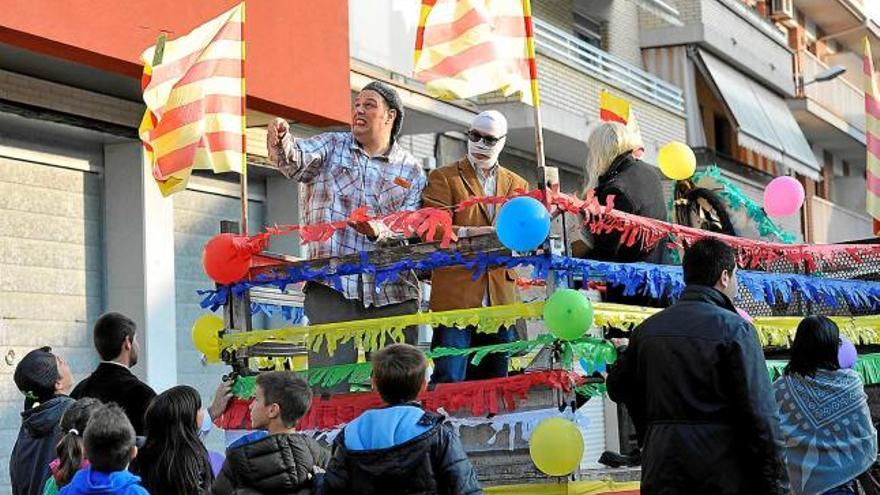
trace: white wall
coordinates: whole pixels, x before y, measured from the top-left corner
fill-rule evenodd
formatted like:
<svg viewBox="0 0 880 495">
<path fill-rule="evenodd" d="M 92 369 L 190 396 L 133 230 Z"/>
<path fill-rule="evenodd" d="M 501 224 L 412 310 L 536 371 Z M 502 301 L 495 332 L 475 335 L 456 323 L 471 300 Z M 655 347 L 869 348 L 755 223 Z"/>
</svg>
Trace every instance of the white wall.
<svg viewBox="0 0 880 495">
<path fill-rule="evenodd" d="M 407 76 L 412 76 L 414 46 L 421 2 L 417 0 L 349 0 L 349 36 L 351 57 Z"/>
</svg>

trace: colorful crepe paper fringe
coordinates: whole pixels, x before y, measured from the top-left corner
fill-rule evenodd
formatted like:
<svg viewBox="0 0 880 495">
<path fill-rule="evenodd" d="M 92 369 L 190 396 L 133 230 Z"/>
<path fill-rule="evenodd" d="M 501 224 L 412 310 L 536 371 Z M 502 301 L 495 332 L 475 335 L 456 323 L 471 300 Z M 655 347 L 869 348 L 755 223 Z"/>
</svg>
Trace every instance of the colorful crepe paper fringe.
<svg viewBox="0 0 880 495">
<path fill-rule="evenodd" d="M 861 377 L 865 385 L 872 385 L 880 383 L 880 353 L 873 353 L 859 356 L 853 368 Z M 787 361 L 781 360 L 768 360 L 767 365 L 771 381 L 775 380 L 783 375 L 785 366 L 787 365 Z"/>
<path fill-rule="evenodd" d="M 379 350 L 387 341 L 403 342 L 403 334 L 397 330 L 415 325 L 442 325 L 454 327 L 476 326 L 479 331 L 491 333 L 520 319 L 539 319 L 543 311 L 544 301 L 442 312 L 430 312 L 360 321 L 225 334 L 222 339 L 222 348 L 233 349 L 252 346 L 265 341 L 305 342 L 310 348 L 326 342 L 329 349 L 334 349 L 341 343 L 353 338 L 367 351 Z M 614 363 L 615 355 L 612 345 L 599 339 L 585 337 L 576 341 L 559 343 L 561 363 L 569 367 L 577 359 L 581 359 L 587 373 L 602 369 L 605 363 Z M 541 346 L 554 344 L 555 338 L 545 333 L 533 340 L 462 349 L 440 348 L 427 352 L 429 358 L 473 355 L 472 363 L 477 364 L 489 353 L 525 353 Z M 636 326 L 660 309 L 605 303 L 594 303 L 594 325 L 600 327 L 611 326 L 615 327 Z M 801 317 L 757 317 L 754 324 L 763 346 L 787 347 L 793 339 Z M 344 381 L 361 382 L 369 379 L 369 364 L 360 363 L 313 369 L 303 372 L 310 384 L 329 387 Z M 833 317 L 841 332 L 857 344 L 880 344 L 880 315 L 876 316 Z M 376 337 L 383 334 L 388 339 Z"/>
<path fill-rule="evenodd" d="M 489 354 L 500 353 L 513 354 L 529 352 L 546 345 L 555 345 L 558 349 L 562 366 L 570 369 L 576 359 L 584 367 L 587 373 L 602 369 L 608 364 L 612 364 L 616 361 L 617 353 L 611 342 L 587 336 L 572 342 L 558 341 L 551 335 L 543 334 L 534 339 L 469 348 L 456 348 L 440 347 L 424 353 L 430 359 L 454 356 L 472 356 L 470 362 L 477 366 Z M 367 362 L 312 368 L 298 372 L 310 385 L 328 388 L 343 382 L 365 383 L 371 378 L 371 364 Z M 233 395 L 242 398 L 253 397 L 253 377 L 238 378 L 233 388 Z"/>
<path fill-rule="evenodd" d="M 516 411 L 517 402 L 525 399 L 532 388 L 547 387 L 565 392 L 572 392 L 576 386 L 581 385 L 585 379 L 572 372 L 560 370 L 538 371 L 502 378 L 437 385 L 433 390 L 423 392 L 418 399 L 426 409 L 435 411 L 441 408 L 450 413 L 465 410 L 474 416 Z M 383 406 L 381 399 L 375 392 L 333 395 L 329 397 L 315 397 L 307 414 L 302 418 L 297 427 L 302 430 L 320 430 L 331 429 L 349 422 L 366 410 Z M 225 413 L 215 421 L 221 427 L 227 429 L 250 429 L 249 415 L 247 411 L 249 400 L 236 397 L 232 399 Z"/>
<path fill-rule="evenodd" d="M 681 267 L 640 263 L 627 264 L 556 256 L 509 256 L 497 253 L 483 253 L 467 258 L 457 252 L 436 252 L 421 261 L 402 260 L 381 269 L 363 260 L 357 263 L 311 269 L 307 265 L 276 272 L 273 276 L 262 276 L 253 281 L 241 282 L 231 286 L 222 286 L 215 290 L 199 291 L 203 296 L 202 307 L 216 309 L 225 304 L 230 290 L 235 294 L 242 294 L 251 287 L 271 285 L 283 290 L 290 284 L 313 280 L 329 280 L 338 283 L 340 276 L 362 273 L 368 271 L 375 272 L 377 285 L 395 279 L 403 272 L 432 269 L 453 266 L 463 266 L 474 271 L 475 278 L 493 267 L 517 268 L 523 266 L 534 267 L 533 278 L 547 278 L 551 271 L 563 275 L 579 275 L 585 280 L 604 280 L 612 285 L 623 287 L 626 295 L 647 295 L 656 299 L 678 299 L 684 287 Z M 853 309 L 873 309 L 880 305 L 880 283 L 874 282 L 813 277 L 796 274 L 763 272 L 740 270 L 739 283 L 744 286 L 755 300 L 774 304 L 791 302 L 796 293 L 808 302 L 825 304 L 836 309 L 843 302 Z"/>
</svg>

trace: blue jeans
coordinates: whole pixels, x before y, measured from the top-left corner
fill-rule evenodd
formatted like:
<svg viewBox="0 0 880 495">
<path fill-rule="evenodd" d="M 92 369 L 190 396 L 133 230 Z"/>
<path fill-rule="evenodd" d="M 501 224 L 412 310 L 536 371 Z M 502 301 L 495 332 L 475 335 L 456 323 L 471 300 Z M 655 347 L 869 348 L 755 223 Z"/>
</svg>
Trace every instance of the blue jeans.
<svg viewBox="0 0 880 495">
<path fill-rule="evenodd" d="M 506 353 L 490 353 L 484 357 L 478 366 L 470 365 L 471 356 L 458 356 L 438 358 L 434 359 L 434 368 L 431 380 L 432 384 L 505 377 L 507 376 L 510 356 Z M 442 326 L 435 327 L 431 345 L 432 350 L 438 347 L 465 348 L 511 342 L 515 340 L 516 335 L 514 327 L 502 328 L 496 333 L 479 333 L 474 326 L 469 326 L 464 329 Z"/>
</svg>

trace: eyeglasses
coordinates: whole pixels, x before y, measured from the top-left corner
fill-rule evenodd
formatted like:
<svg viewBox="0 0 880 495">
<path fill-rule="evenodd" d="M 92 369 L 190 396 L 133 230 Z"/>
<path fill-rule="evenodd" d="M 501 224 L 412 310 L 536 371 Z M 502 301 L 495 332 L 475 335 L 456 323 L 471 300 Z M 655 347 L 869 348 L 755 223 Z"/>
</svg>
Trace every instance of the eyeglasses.
<svg viewBox="0 0 880 495">
<path fill-rule="evenodd" d="M 468 131 L 468 139 L 472 142 L 476 143 L 481 140 L 488 146 L 495 146 L 499 141 L 506 136 L 495 137 L 482 134 L 474 130 Z"/>
</svg>

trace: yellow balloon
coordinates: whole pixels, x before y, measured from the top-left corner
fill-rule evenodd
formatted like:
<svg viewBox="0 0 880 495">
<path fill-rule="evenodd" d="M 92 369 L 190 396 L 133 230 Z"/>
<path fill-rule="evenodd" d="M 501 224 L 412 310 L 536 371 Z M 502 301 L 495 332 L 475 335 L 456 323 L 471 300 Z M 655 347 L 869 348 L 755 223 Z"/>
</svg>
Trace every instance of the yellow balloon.
<svg viewBox="0 0 880 495">
<path fill-rule="evenodd" d="M 690 147 L 685 144 L 680 142 L 672 141 L 660 148 L 657 159 L 659 167 L 665 176 L 674 180 L 684 180 L 690 178 L 694 174 L 696 167 L 696 158 Z"/>
<path fill-rule="evenodd" d="M 583 455 L 584 447 L 583 437 L 580 431 L 572 421 L 563 418 L 557 417 L 543 420 L 534 430 L 529 441 L 530 456 L 537 468 L 546 474 L 552 476 L 566 476 L 574 472 L 580 464 Z"/>
<path fill-rule="evenodd" d="M 193 325 L 191 332 L 191 337 L 194 347 L 205 356 L 207 362 L 212 363 L 220 362 L 221 343 L 219 333 L 224 327 L 223 319 L 211 314 L 207 314 L 198 318 Z"/>
</svg>

